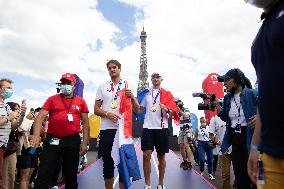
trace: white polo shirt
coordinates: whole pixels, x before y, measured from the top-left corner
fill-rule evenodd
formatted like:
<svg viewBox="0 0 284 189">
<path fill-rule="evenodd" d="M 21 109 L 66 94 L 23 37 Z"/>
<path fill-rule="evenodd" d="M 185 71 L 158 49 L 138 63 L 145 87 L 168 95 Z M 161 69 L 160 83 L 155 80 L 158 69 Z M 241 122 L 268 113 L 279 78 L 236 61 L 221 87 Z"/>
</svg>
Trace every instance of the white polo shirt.
<svg viewBox="0 0 284 189">
<path fill-rule="evenodd" d="M 159 89 L 154 89 L 151 87 L 148 92 L 143 99 L 140 105 L 146 108 L 146 112 L 144 121 L 143 128 L 152 129 L 157 129 L 168 128 L 168 117 L 167 113 L 163 113 L 163 115 L 162 117 L 161 110 L 162 112 L 160 105 L 160 98 Z M 156 111 L 154 112 L 151 111 L 152 106 L 154 106 L 156 107 Z M 156 97 L 156 100 L 156 101 L 154 105 L 153 104 Z"/>
<path fill-rule="evenodd" d="M 121 115 L 119 113 L 120 104 L 120 100 L 119 96 L 117 96 L 116 92 L 125 88 L 126 88 L 127 84 L 127 82 L 123 80 L 122 80 L 117 84 L 115 84 L 111 81 L 106 82 L 99 86 L 96 96 L 96 100 L 101 100 L 102 102 L 102 109 L 105 111 L 113 113 L 117 115 Z M 117 129 L 117 124 L 112 122 L 112 121 L 104 117 L 101 117 L 101 121 L 100 130 L 115 129 Z M 113 109 L 112 110 L 111 103 L 114 102 L 117 104 L 117 108 Z"/>
<path fill-rule="evenodd" d="M 215 136 L 219 141 L 223 142 L 223 139 L 225 134 L 226 128 L 226 124 L 225 122 L 221 120 L 221 118 L 216 115 L 211 118 L 209 126 L 209 133 L 215 134 Z M 214 151 L 212 152 L 216 155 L 222 155 L 222 153 L 220 151 L 221 148 L 220 145 L 216 145 L 216 149 L 215 153 Z M 231 153 L 232 150 L 231 146 L 228 150 L 228 153 Z"/>
</svg>

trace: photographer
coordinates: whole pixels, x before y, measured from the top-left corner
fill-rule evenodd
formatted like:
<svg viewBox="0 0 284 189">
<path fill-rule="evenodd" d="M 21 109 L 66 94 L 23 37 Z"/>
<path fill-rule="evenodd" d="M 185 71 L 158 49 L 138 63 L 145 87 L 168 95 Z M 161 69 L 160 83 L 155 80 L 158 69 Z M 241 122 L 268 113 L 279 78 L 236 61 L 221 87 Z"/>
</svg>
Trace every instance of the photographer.
<svg viewBox="0 0 284 189">
<path fill-rule="evenodd" d="M 223 141 L 221 147 L 221 151 L 224 155 L 232 144 L 232 160 L 235 176 L 235 182 L 238 189 L 245 189 L 256 188 L 252 185 L 246 169 L 248 158 L 249 148 L 256 121 L 255 114 L 256 116 L 257 103 L 256 90 L 251 89 L 251 85 L 249 81 L 241 70 L 237 68 L 228 71 L 224 76 L 218 77 L 218 82 L 223 82 L 226 89 L 227 93 L 224 98 L 223 104 L 222 108 L 217 102 L 215 104 L 217 109 L 218 115 L 222 120 L 226 122 L 226 130 Z"/>
<path fill-rule="evenodd" d="M 181 100 L 177 100 L 176 103 L 179 111 L 180 121 L 180 128 L 178 140 L 178 144 L 180 145 L 180 149 L 183 160 L 183 161 L 180 165 L 181 168 L 186 169 L 190 169 L 192 168 L 191 159 L 191 151 L 189 146 L 193 141 L 193 133 L 190 120 L 190 116 L 188 112 L 185 112 L 185 110 L 183 102 Z"/>
</svg>

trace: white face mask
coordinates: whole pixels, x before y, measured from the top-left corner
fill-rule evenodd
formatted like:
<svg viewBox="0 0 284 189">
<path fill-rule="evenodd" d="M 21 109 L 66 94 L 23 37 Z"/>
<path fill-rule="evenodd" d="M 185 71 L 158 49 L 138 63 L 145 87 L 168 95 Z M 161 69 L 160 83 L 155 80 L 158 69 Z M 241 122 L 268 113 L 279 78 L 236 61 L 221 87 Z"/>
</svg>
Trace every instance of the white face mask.
<svg viewBox="0 0 284 189">
<path fill-rule="evenodd" d="M 274 2 L 276 2 L 276 0 L 245 0 L 245 2 L 250 4 L 259 8 L 266 8 Z"/>
</svg>

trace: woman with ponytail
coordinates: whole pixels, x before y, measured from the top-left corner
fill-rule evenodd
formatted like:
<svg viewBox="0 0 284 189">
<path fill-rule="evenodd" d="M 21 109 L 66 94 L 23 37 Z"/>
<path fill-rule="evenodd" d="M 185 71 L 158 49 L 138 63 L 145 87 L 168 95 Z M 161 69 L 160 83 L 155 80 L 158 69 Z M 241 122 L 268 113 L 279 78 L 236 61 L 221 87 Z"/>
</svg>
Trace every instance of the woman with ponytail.
<svg viewBox="0 0 284 189">
<path fill-rule="evenodd" d="M 232 159 L 235 177 L 235 183 L 237 189 L 249 189 L 256 188 L 251 182 L 246 169 L 252 136 L 256 122 L 256 118 L 255 118 L 257 107 L 257 96 L 256 91 L 252 89 L 252 86 L 249 80 L 239 68 L 235 68 L 228 71 L 224 76 L 218 77 L 219 82 L 223 82 L 227 93 L 224 98 L 223 104 L 222 108 L 217 102 L 216 104 L 218 115 L 222 120 L 226 122 L 226 131 L 221 147 L 221 151 L 223 154 L 226 153 L 229 147 L 232 146 Z"/>
</svg>

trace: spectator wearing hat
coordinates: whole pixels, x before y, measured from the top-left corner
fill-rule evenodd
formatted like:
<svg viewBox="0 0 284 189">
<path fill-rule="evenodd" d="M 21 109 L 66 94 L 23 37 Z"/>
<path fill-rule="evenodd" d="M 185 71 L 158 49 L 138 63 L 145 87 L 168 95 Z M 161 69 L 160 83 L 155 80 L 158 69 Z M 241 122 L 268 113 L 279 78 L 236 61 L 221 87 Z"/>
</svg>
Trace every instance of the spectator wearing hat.
<svg viewBox="0 0 284 189">
<path fill-rule="evenodd" d="M 217 77 L 219 82 L 223 82 L 227 93 L 224 98 L 223 104 L 222 108 L 216 101 L 216 104 L 218 115 L 222 120 L 226 122 L 226 130 L 221 147 L 222 154 L 227 153 L 230 146 L 232 146 L 232 161 L 234 170 L 236 187 L 239 189 L 245 189 L 256 188 L 252 184 L 245 168 L 247 164 L 248 159 L 248 155 L 252 136 L 256 122 L 257 99 L 257 95 L 255 90 L 251 89 L 251 85 L 250 81 L 246 78 L 243 72 L 237 68 L 229 70 L 225 75 Z"/>
<path fill-rule="evenodd" d="M 76 80 L 73 74 L 67 73 L 62 75 L 60 87 L 61 93 L 50 97 L 47 99 L 35 120 L 34 125 L 34 132 L 31 138 L 31 146 L 37 147 L 40 142 L 40 136 L 43 122 L 49 113 L 49 123 L 47 132 L 40 158 L 39 172 L 35 184 L 35 189 L 47 189 L 51 187 L 51 182 L 53 179 L 54 173 L 59 160 L 62 159 L 63 161 L 62 167 L 65 178 L 65 189 L 75 189 L 78 187 L 77 180 L 77 172 L 79 161 L 79 156 L 81 139 L 79 135 L 80 129 L 80 122 L 82 119 L 83 129 L 83 141 L 81 147 L 81 153 L 84 154 L 87 152 L 89 133 L 88 108 L 85 101 L 81 97 L 73 95 L 76 83 Z"/>
</svg>

